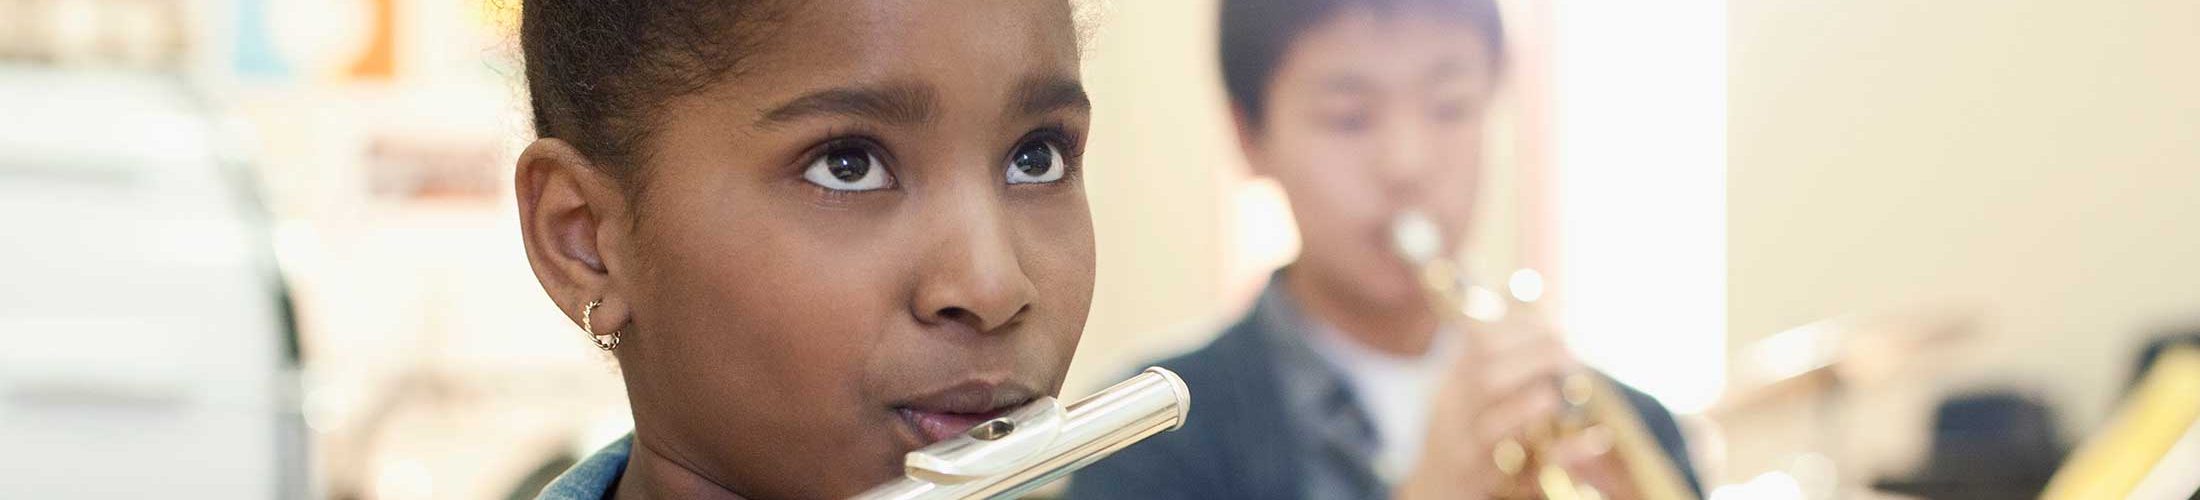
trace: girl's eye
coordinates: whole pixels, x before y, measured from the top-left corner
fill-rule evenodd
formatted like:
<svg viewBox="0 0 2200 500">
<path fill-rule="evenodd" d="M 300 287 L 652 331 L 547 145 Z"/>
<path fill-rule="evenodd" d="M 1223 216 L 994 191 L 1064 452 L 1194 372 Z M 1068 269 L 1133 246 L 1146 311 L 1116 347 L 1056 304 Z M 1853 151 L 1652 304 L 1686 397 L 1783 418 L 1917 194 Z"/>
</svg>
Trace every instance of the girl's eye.
<svg viewBox="0 0 2200 500">
<path fill-rule="evenodd" d="M 812 162 L 803 172 L 804 180 L 830 190 L 856 192 L 883 189 L 893 186 L 893 178 L 878 157 L 867 149 L 855 147 L 837 147 L 827 151 Z"/>
<path fill-rule="evenodd" d="M 1061 156 L 1059 149 L 1049 142 L 1040 140 L 1030 140 L 1019 145 L 1010 156 L 1006 168 L 1006 181 L 1010 184 L 1032 184 L 1056 182 L 1062 179 L 1067 169 Z"/>
</svg>

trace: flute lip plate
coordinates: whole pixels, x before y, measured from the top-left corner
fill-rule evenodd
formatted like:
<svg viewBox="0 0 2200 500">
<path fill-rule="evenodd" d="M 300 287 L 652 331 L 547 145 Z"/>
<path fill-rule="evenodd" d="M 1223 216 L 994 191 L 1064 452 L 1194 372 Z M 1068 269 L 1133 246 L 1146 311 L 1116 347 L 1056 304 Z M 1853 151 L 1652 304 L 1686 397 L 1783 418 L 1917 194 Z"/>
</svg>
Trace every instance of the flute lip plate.
<svg viewBox="0 0 2200 500">
<path fill-rule="evenodd" d="M 994 419 L 1014 422 L 1013 429 L 1005 434 L 981 437 L 965 433 L 905 454 L 904 469 L 911 475 L 939 482 L 953 483 L 1002 473 L 1026 463 L 1053 443 L 1061 432 L 1066 412 L 1058 400 L 1052 397 L 1041 397 L 1028 404 L 1011 410 Z"/>
</svg>

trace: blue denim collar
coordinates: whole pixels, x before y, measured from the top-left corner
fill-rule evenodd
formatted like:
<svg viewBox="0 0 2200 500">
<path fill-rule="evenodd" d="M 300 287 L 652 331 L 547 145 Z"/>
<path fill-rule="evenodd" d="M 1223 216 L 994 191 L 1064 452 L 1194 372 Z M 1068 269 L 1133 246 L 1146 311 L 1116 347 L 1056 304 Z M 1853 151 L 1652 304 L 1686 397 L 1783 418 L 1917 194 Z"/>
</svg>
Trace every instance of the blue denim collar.
<svg viewBox="0 0 2200 500">
<path fill-rule="evenodd" d="M 545 487 L 538 496 L 536 500 L 599 500 L 609 498 L 620 477 L 626 468 L 631 450 L 633 435 L 629 434 L 611 443 L 570 468 Z"/>
</svg>

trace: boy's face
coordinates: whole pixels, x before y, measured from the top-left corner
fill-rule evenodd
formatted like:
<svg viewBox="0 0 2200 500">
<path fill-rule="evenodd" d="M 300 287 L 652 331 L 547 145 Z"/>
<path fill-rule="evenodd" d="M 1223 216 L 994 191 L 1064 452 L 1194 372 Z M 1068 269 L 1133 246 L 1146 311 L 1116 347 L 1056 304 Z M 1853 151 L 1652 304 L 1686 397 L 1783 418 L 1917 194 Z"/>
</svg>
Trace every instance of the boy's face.
<svg viewBox="0 0 2200 500">
<path fill-rule="evenodd" d="M 1071 11 L 1065 2 L 997 2 L 978 0 L 864 1 L 797 2 L 773 17 L 727 82 L 669 104 L 649 148 L 645 190 L 634 200 L 631 243 L 615 250 L 635 264 L 611 276 L 634 310 L 619 356 L 644 446 L 748 497 L 845 497 L 899 475 L 903 453 L 963 430 L 1001 409 L 1057 392 L 1086 318 L 1094 277 L 1094 233 L 1074 158 L 1088 122 Z"/>
<path fill-rule="evenodd" d="M 1281 58 L 1267 91 L 1267 108 L 1258 125 L 1244 128 L 1248 158 L 1258 173 L 1275 178 L 1287 192 L 1302 236 L 1302 249 L 1294 273 L 1361 306 L 1378 310 L 1422 307 L 1411 273 L 1390 249 L 1390 222 L 1397 212 L 1411 207 L 1432 215 L 1454 239 L 1465 232 L 1474 200 L 1480 164 L 1484 112 L 1492 97 L 1496 63 L 1487 45 L 1470 24 L 1406 9 L 1382 14 L 1361 9 L 1343 11 L 1300 35 Z"/>
</svg>

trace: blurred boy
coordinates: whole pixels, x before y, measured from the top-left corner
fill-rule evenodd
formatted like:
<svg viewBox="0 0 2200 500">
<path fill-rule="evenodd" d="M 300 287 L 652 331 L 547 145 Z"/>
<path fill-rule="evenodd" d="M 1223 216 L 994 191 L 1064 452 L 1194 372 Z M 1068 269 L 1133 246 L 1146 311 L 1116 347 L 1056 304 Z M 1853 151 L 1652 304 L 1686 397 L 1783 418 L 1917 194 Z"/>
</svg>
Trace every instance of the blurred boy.
<svg viewBox="0 0 2200 500">
<path fill-rule="evenodd" d="M 1288 195 L 1304 245 L 1297 261 L 1274 275 L 1250 314 L 1197 352 L 1160 363 L 1182 374 L 1199 401 L 1186 428 L 1135 446 L 1078 474 L 1071 484 L 1073 498 L 1471 498 L 1533 491 L 1529 473 L 1500 471 L 1497 449 L 1525 438 L 1528 428 L 1553 420 L 1563 405 L 1555 382 L 1578 367 L 1551 331 L 1522 321 L 1458 331 L 1441 327 L 1407 266 L 1390 249 L 1390 224 L 1396 213 L 1411 209 L 1432 215 L 1447 235 L 1465 235 L 1477 188 L 1484 119 L 1503 68 L 1503 30 L 1493 0 L 1224 0 L 1221 15 L 1221 60 L 1242 148 L 1256 173 L 1276 179 Z M 1613 499 L 1633 497 L 1608 446 L 1563 442 L 1555 459 Z M 1671 415 L 1648 397 L 1629 389 L 1629 398 L 1679 469 L 1699 491 Z"/>
</svg>

